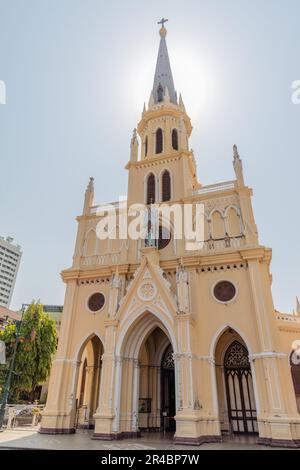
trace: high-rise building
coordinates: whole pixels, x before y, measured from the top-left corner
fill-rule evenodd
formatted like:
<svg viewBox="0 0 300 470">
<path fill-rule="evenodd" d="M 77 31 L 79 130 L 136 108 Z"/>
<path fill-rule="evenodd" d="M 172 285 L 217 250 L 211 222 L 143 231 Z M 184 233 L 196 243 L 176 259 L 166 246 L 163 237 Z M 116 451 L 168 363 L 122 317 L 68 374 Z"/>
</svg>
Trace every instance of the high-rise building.
<svg viewBox="0 0 300 470">
<path fill-rule="evenodd" d="M 21 247 L 13 243 L 13 238 L 11 237 L 3 238 L 5 237 L 0 237 L 0 305 L 7 307 L 11 306 L 10 305 L 12 296 L 19 267 L 20 262 L 22 254 Z"/>
</svg>

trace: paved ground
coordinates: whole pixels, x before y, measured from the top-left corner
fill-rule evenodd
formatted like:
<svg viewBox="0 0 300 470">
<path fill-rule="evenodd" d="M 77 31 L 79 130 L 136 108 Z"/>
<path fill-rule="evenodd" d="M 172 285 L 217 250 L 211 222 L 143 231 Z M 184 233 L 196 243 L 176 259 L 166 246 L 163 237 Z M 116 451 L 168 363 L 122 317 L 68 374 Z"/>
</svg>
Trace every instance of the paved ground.
<svg viewBox="0 0 300 470">
<path fill-rule="evenodd" d="M 186 449 L 195 450 L 216 450 L 225 449 L 244 450 L 248 449 L 269 450 L 272 448 L 255 444 L 255 438 L 243 438 L 237 439 L 233 442 L 225 441 L 221 443 L 209 444 L 194 447 L 181 445 L 174 445 L 171 436 L 165 436 L 159 433 L 144 433 L 141 438 L 134 440 L 108 441 L 91 440 L 92 431 L 79 430 L 73 435 L 48 435 L 40 434 L 35 430 L 16 428 L 12 430 L 6 430 L 0 433 L 0 450 L 7 449 L 39 449 L 62 450 L 165 450 L 182 450 Z"/>
</svg>

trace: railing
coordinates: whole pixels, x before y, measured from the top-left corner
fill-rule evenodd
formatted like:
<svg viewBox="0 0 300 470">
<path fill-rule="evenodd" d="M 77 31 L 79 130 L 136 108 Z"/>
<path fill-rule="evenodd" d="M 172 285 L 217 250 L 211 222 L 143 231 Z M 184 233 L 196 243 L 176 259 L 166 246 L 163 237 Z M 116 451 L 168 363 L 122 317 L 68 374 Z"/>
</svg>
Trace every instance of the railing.
<svg viewBox="0 0 300 470">
<path fill-rule="evenodd" d="M 121 200 L 107 203 L 105 203 L 93 206 L 90 209 L 90 213 L 95 215 L 99 212 L 103 212 L 108 211 L 108 209 L 112 206 L 115 210 L 120 209 L 121 209 L 126 206 L 128 200 L 122 199 Z"/>
<path fill-rule="evenodd" d="M 82 257 L 81 264 L 83 266 L 94 266 L 99 265 L 106 266 L 119 264 L 121 251 L 118 252 L 106 253 L 89 256 Z"/>
<path fill-rule="evenodd" d="M 227 237 L 220 239 L 212 239 L 204 241 L 199 250 L 186 250 L 187 252 L 204 253 L 210 252 L 221 251 L 228 249 L 237 249 L 241 247 L 245 246 L 246 242 L 245 237 L 242 235 L 235 237 Z M 83 256 L 81 259 L 81 266 L 85 267 L 94 266 L 108 266 L 120 264 L 123 262 L 126 262 L 126 256 L 127 250 L 123 251 L 113 252 L 94 255 L 88 256 Z"/>
<path fill-rule="evenodd" d="M 208 193 L 222 191 L 232 189 L 235 187 L 235 180 L 229 180 L 231 181 L 227 181 L 209 185 L 200 188 L 194 191 L 193 192 L 194 195 L 200 195 Z"/>
<path fill-rule="evenodd" d="M 46 405 L 39 405 L 33 404 L 29 405 L 21 404 L 7 404 L 5 410 L 4 420 L 4 424 L 7 428 L 20 427 L 33 427 L 37 426 L 41 418 L 41 413 Z"/>
<path fill-rule="evenodd" d="M 208 252 L 221 251 L 225 249 L 239 248 L 243 246 L 245 246 L 246 242 L 245 238 L 242 234 L 241 236 L 233 237 L 227 237 L 220 239 L 215 239 L 217 240 L 212 239 L 204 241 L 202 246 L 201 247 L 200 252 Z"/>
</svg>

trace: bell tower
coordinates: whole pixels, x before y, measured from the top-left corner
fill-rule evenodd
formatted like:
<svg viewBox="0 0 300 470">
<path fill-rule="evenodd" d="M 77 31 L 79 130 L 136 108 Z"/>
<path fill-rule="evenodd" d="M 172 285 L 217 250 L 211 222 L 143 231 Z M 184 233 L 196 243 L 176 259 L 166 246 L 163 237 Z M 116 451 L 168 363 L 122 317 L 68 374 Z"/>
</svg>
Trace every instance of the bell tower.
<svg viewBox="0 0 300 470">
<path fill-rule="evenodd" d="M 197 180 L 195 159 L 189 147 L 189 140 L 192 130 L 191 120 L 187 114 L 181 95 L 177 96 L 175 88 L 168 52 L 166 40 L 167 31 L 163 24 L 168 21 L 164 19 L 159 22 L 162 26 L 159 31 L 160 41 L 153 84 L 147 108 L 144 104 L 142 115 L 137 127 L 137 134 L 140 140 L 140 152 L 137 151 L 137 144 L 133 145 L 133 139 L 131 143 L 131 155 L 129 163 L 126 167 L 129 171 L 128 192 L 128 204 L 173 201 L 180 201 L 184 198 L 190 196 L 192 192 L 200 186 Z M 133 132 L 137 139 L 136 131 Z"/>
</svg>

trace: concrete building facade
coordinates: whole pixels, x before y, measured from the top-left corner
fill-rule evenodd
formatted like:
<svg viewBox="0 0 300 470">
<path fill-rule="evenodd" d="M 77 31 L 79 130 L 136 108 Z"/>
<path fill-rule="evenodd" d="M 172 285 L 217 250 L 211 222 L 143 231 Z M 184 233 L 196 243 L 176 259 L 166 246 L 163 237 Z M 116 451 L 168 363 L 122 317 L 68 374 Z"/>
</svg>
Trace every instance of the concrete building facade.
<svg viewBox="0 0 300 470">
<path fill-rule="evenodd" d="M 13 238 L 11 237 L 3 238 L 5 237 L 0 237 L 0 305 L 9 308 L 11 301 L 22 255 L 21 247 L 13 243 Z"/>
</svg>

